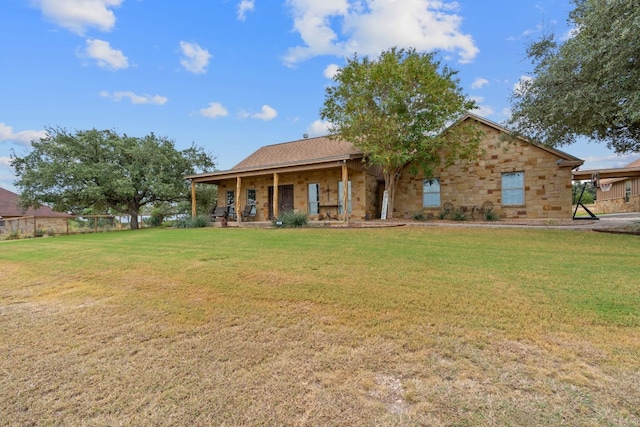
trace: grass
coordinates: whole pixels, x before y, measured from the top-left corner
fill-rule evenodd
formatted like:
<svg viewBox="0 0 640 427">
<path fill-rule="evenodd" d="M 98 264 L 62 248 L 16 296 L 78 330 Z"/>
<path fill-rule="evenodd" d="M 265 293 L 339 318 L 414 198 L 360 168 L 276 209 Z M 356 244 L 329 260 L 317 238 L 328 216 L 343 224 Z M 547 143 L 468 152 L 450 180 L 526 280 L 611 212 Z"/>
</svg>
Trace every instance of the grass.
<svg viewBox="0 0 640 427">
<path fill-rule="evenodd" d="M 401 227 L 369 229 L 158 229 L 0 242 L 0 419 L 8 425 L 448 425 L 537 425 L 640 425 L 640 287 L 640 247 L 637 236 L 554 230 Z"/>
</svg>

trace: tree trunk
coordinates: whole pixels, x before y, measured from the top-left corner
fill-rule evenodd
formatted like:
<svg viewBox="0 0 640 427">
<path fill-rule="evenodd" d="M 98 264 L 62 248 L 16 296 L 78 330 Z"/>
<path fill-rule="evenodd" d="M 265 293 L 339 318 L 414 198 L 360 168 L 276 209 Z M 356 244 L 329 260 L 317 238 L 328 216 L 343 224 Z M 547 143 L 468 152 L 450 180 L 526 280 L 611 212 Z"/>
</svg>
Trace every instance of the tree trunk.
<svg viewBox="0 0 640 427">
<path fill-rule="evenodd" d="M 134 206 L 130 205 L 129 207 L 130 223 L 130 228 L 131 230 L 135 230 L 139 229 L 138 215 L 139 213 L 139 206 Z"/>
<path fill-rule="evenodd" d="M 388 201 L 387 210 L 387 219 L 393 219 L 395 192 L 397 181 L 401 167 L 391 169 L 390 171 L 384 171 L 385 187 L 385 191 L 387 191 L 388 196 L 387 203 Z"/>
</svg>

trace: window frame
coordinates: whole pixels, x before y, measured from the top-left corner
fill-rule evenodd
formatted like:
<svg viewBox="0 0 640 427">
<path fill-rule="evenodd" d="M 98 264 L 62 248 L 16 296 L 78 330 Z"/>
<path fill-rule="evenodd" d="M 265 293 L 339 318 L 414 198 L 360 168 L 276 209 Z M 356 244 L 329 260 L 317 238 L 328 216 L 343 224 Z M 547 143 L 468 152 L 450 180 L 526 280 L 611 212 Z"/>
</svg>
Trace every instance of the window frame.
<svg viewBox="0 0 640 427">
<path fill-rule="evenodd" d="M 422 189 L 423 193 L 422 198 L 422 202 L 423 208 L 439 208 L 441 205 L 441 189 L 440 178 L 430 178 L 428 179 L 424 179 Z M 437 199 L 437 203 L 427 203 L 427 195 L 433 197 Z M 437 191 L 427 191 L 427 184 L 429 190 L 432 190 L 434 186 L 434 183 L 437 184 Z"/>
<path fill-rule="evenodd" d="M 256 189 L 254 188 L 247 188 L 247 195 L 246 193 L 247 199 L 247 204 L 251 205 L 250 216 L 255 216 L 257 212 L 257 202 L 256 200 L 257 196 Z"/>
<path fill-rule="evenodd" d="M 235 213 L 235 191 L 233 190 L 226 190 L 225 196 L 226 204 L 226 205 L 229 209 L 228 214 L 229 216 L 233 216 Z"/>
<path fill-rule="evenodd" d="M 320 187 L 319 183 L 309 183 L 308 186 L 308 213 L 311 215 L 320 215 Z M 312 190 L 311 192 L 312 187 L 315 187 L 315 200 L 312 200 Z"/>
<path fill-rule="evenodd" d="M 631 191 L 632 189 L 631 180 L 627 180 L 625 181 L 624 194 L 624 203 L 629 203 L 631 198 Z"/>
<path fill-rule="evenodd" d="M 513 172 L 503 172 L 501 175 L 501 201 L 503 206 L 525 206 L 525 175 L 524 171 L 515 171 Z M 514 178 L 511 182 L 507 180 Z M 514 181 L 518 178 L 518 182 Z"/>
</svg>

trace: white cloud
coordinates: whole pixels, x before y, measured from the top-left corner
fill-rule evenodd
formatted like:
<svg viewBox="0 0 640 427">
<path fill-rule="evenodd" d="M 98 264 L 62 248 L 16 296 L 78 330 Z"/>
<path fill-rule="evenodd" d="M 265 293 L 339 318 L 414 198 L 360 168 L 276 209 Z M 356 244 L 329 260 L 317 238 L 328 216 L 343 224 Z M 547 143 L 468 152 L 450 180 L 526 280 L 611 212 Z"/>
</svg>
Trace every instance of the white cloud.
<svg viewBox="0 0 640 427">
<path fill-rule="evenodd" d="M 246 18 L 246 13 L 254 10 L 255 4 L 254 0 L 243 0 L 239 3 L 238 8 L 238 14 L 237 16 L 238 20 L 244 21 Z"/>
<path fill-rule="evenodd" d="M 568 30 L 563 34 L 560 37 L 560 41 L 564 42 L 575 37 L 579 34 L 580 30 L 580 28 L 574 26 Z"/>
<path fill-rule="evenodd" d="M 457 3 L 429 0 L 351 0 L 286 0 L 294 19 L 294 30 L 299 33 L 303 41 L 303 45 L 290 48 L 284 59 L 285 64 L 290 66 L 315 56 L 324 55 L 350 56 L 355 52 L 362 56 L 367 55 L 377 55 L 383 50 L 394 46 L 415 48 L 422 51 L 440 50 L 457 53 L 460 62 L 464 63 L 472 61 L 479 51 L 471 36 L 460 31 L 462 19 L 456 12 L 458 7 Z"/>
<path fill-rule="evenodd" d="M 324 76 L 329 79 L 333 79 L 338 72 L 340 68 L 337 64 L 329 64 L 325 69 L 323 73 Z"/>
<path fill-rule="evenodd" d="M 268 105 L 263 105 L 260 113 L 256 113 L 251 115 L 252 118 L 261 119 L 259 120 L 269 121 L 277 117 L 277 111 L 273 108 Z"/>
<path fill-rule="evenodd" d="M 3 123 L 0 123 L 0 143 L 5 142 L 13 142 L 21 144 L 26 146 L 30 145 L 31 141 L 36 139 L 45 138 L 47 134 L 46 135 L 46 131 L 42 130 L 37 131 L 33 130 L 27 130 L 18 132 L 14 132 L 13 128 Z"/>
<path fill-rule="evenodd" d="M 212 56 L 207 50 L 202 48 L 196 43 L 192 43 L 181 41 L 180 46 L 183 57 L 180 61 L 181 65 L 183 65 L 187 71 L 198 74 L 205 73 L 210 60 Z"/>
<path fill-rule="evenodd" d="M 215 102 L 211 102 L 208 107 L 199 110 L 199 114 L 205 117 L 211 118 L 222 117 L 228 116 L 228 112 L 226 108 L 222 104 Z"/>
<path fill-rule="evenodd" d="M 587 156 L 582 159 L 586 162 L 579 168 L 583 170 L 596 169 L 622 168 L 639 158 L 637 154 L 628 154 L 624 155 L 612 154 L 597 156 Z"/>
<path fill-rule="evenodd" d="M 13 185 L 13 183 L 16 178 L 13 169 L 10 164 L 11 158 L 7 157 L 0 156 L 0 187 L 1 187 L 10 191 L 16 191 Z"/>
<path fill-rule="evenodd" d="M 524 75 L 522 76 L 521 76 L 518 82 L 514 85 L 513 89 L 513 93 L 517 95 L 519 95 L 523 94 L 527 87 L 531 82 L 533 78 L 529 76 Z"/>
<path fill-rule="evenodd" d="M 158 95 L 153 95 L 153 96 L 145 94 L 143 95 L 138 95 L 131 91 L 118 91 L 111 93 L 103 91 L 99 94 L 103 97 L 110 98 L 118 102 L 125 98 L 128 98 L 132 104 L 147 104 L 164 105 L 168 100 L 169 98 Z"/>
<path fill-rule="evenodd" d="M 312 137 L 317 136 L 323 136 L 329 134 L 329 128 L 331 127 L 331 123 L 329 121 L 315 120 L 307 129 L 307 134 Z"/>
<path fill-rule="evenodd" d="M 472 89 L 480 89 L 485 86 L 489 84 L 489 82 L 487 79 L 483 78 L 475 78 L 471 85 Z"/>
<path fill-rule="evenodd" d="M 91 27 L 96 28 L 102 31 L 109 31 L 114 27 L 116 19 L 111 9 L 120 6 L 123 0 L 32 0 L 35 7 L 39 8 L 44 16 L 49 20 L 79 35 L 83 35 L 87 27 Z"/>
<path fill-rule="evenodd" d="M 475 101 L 477 105 L 477 108 L 472 111 L 473 113 L 478 115 L 482 117 L 487 117 L 487 118 L 495 113 L 495 110 L 491 107 L 487 105 L 483 105 L 484 99 L 483 97 L 471 97 L 471 99 Z"/>
<path fill-rule="evenodd" d="M 114 49 L 111 47 L 109 42 L 96 39 L 86 39 L 86 49 L 78 56 L 91 58 L 95 60 L 98 66 L 112 70 L 125 69 L 129 67 L 128 58 L 120 50 Z"/>
</svg>

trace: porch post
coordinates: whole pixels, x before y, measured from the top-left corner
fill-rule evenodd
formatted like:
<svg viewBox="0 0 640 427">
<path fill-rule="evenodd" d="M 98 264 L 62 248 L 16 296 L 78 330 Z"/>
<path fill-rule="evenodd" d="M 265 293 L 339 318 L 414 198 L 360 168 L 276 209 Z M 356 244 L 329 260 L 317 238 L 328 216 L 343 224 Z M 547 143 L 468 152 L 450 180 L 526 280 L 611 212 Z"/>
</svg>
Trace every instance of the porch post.
<svg viewBox="0 0 640 427">
<path fill-rule="evenodd" d="M 274 218 L 278 218 L 279 214 L 279 210 L 278 207 L 279 203 L 278 196 L 278 185 L 279 178 L 278 173 L 274 173 L 273 180 L 273 212 Z"/>
<path fill-rule="evenodd" d="M 192 218 L 195 218 L 197 215 L 197 210 L 196 205 L 197 207 L 196 200 L 196 187 L 195 182 L 193 179 L 191 182 L 191 194 L 192 214 Z"/>
<path fill-rule="evenodd" d="M 241 216 L 242 216 L 241 193 L 241 177 L 237 177 L 236 197 L 235 198 L 235 208 L 236 220 L 239 225 L 242 219 Z"/>
<path fill-rule="evenodd" d="M 348 170 L 346 160 L 345 160 L 342 166 L 342 171 L 343 193 L 343 199 L 342 203 L 343 207 L 343 220 L 348 223 L 348 193 L 349 195 L 348 188 Z"/>
</svg>

